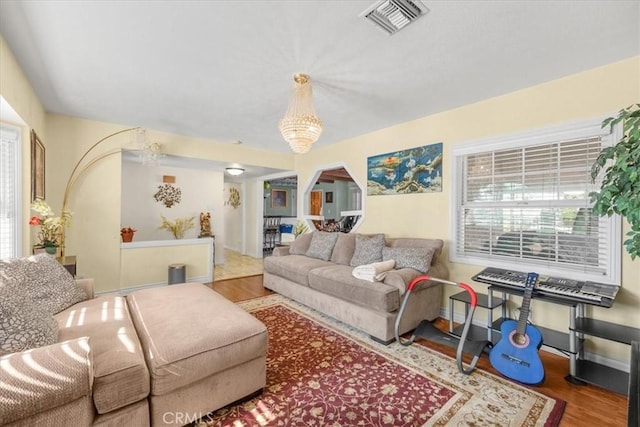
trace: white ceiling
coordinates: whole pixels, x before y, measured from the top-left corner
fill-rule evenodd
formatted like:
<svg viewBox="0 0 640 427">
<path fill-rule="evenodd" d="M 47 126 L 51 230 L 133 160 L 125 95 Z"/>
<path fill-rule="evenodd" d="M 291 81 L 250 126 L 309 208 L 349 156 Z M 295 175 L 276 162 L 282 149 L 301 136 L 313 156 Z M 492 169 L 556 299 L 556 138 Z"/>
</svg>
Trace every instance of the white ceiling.
<svg viewBox="0 0 640 427">
<path fill-rule="evenodd" d="M 246 146 L 289 152 L 276 126 L 286 109 L 294 72 L 311 74 L 317 111 L 326 128 L 317 145 L 323 145 L 568 75 L 640 54 L 640 1 L 422 1 L 431 12 L 391 37 L 357 16 L 375 1 L 20 1 L 0 0 L 0 28 L 47 111 L 228 142 L 240 139 Z"/>
</svg>

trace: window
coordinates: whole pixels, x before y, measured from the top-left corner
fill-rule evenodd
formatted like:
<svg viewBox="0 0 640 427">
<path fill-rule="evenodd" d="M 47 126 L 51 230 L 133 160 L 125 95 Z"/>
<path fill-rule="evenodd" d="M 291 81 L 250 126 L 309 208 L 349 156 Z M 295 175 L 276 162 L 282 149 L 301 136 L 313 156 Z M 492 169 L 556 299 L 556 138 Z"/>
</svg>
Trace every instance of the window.
<svg viewBox="0 0 640 427">
<path fill-rule="evenodd" d="M 557 276 L 619 284 L 621 243 L 621 225 L 618 217 L 600 218 L 592 213 L 589 192 L 597 190 L 599 182 L 593 183 L 590 174 L 591 167 L 602 147 L 613 143 L 617 137 L 607 129 L 600 129 L 600 120 L 543 130 L 527 134 L 465 144 L 453 149 L 455 194 L 452 201 L 455 217 L 452 221 L 452 261 L 519 270 L 527 270 Z"/>
<path fill-rule="evenodd" d="M 20 147 L 21 133 L 19 128 L 2 124 L 0 127 L 0 259 L 12 257 L 17 257 L 19 253 L 19 214 L 20 200 L 19 196 L 20 168 Z"/>
</svg>

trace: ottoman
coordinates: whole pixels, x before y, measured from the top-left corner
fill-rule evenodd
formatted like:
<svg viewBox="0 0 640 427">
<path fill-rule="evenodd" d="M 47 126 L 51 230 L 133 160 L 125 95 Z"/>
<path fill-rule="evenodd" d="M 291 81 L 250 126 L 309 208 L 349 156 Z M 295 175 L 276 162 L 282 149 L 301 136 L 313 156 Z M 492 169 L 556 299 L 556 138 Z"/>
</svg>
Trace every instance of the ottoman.
<svg viewBox="0 0 640 427">
<path fill-rule="evenodd" d="M 226 405 L 262 389 L 266 383 L 266 359 L 268 339 L 266 327 L 255 318 L 211 289 L 200 283 L 186 283 L 172 286 L 135 291 L 126 297 L 130 312 L 141 343 L 150 375 L 150 417 L 152 426 L 177 425 L 186 424 Z"/>
</svg>

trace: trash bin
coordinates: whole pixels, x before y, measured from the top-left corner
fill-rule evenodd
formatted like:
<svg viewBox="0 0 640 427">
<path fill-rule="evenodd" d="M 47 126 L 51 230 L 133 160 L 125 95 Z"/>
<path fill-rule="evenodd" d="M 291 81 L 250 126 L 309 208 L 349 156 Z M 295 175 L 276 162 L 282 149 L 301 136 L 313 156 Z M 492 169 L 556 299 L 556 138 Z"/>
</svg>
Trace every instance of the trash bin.
<svg viewBox="0 0 640 427">
<path fill-rule="evenodd" d="M 181 283 L 186 283 L 186 264 L 170 264 L 168 270 L 168 283 L 169 285 Z"/>
</svg>

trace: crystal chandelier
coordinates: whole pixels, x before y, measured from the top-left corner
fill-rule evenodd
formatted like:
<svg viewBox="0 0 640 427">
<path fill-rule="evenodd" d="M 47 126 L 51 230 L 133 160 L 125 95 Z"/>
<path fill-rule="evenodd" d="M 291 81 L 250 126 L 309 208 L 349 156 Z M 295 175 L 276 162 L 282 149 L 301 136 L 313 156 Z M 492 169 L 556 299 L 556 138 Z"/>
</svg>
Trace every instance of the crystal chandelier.
<svg viewBox="0 0 640 427">
<path fill-rule="evenodd" d="M 155 142 L 150 142 L 148 138 L 146 129 L 142 128 L 136 128 L 133 137 L 133 142 L 138 152 L 141 162 L 145 165 L 158 166 L 160 161 L 166 155 L 162 152 L 162 148 L 160 144 Z"/>
<path fill-rule="evenodd" d="M 296 74 L 294 77 L 294 84 L 288 108 L 286 113 L 279 123 L 279 128 L 283 137 L 289 144 L 294 153 L 301 154 L 307 153 L 310 149 L 312 144 L 318 140 L 323 128 L 322 122 L 316 115 L 315 109 L 312 100 L 312 88 L 309 82 L 309 76 L 305 74 Z"/>
</svg>

